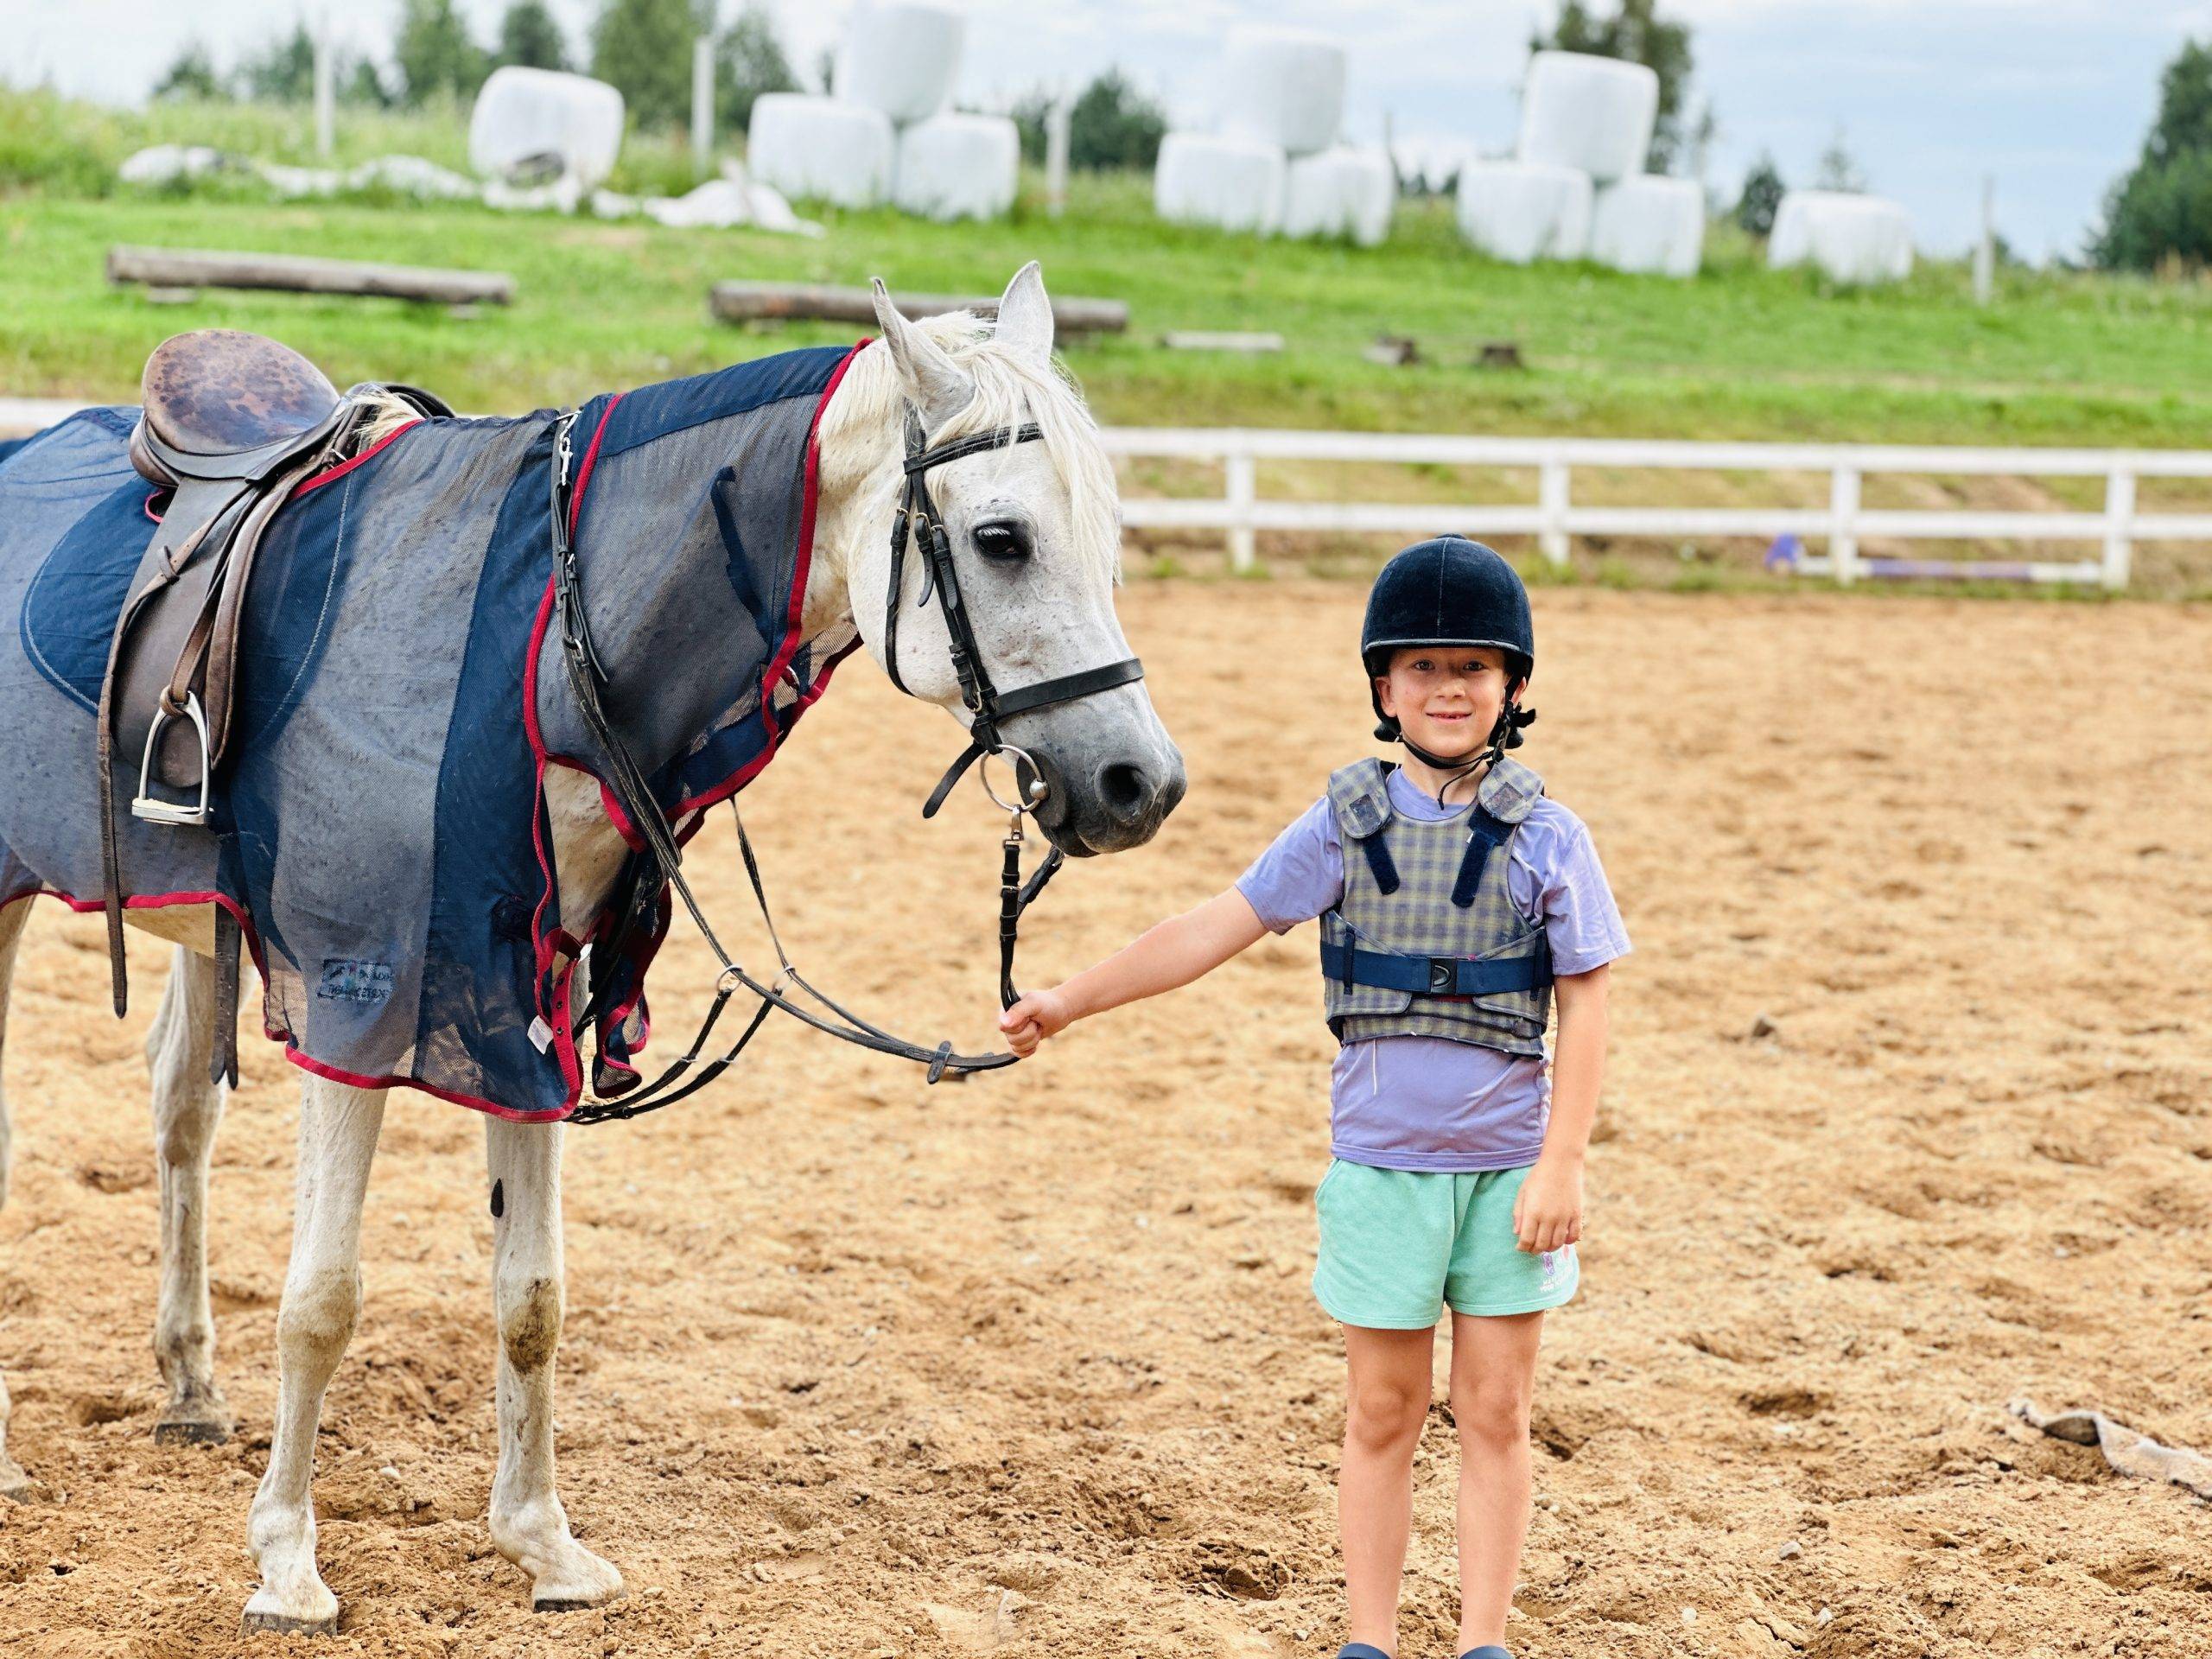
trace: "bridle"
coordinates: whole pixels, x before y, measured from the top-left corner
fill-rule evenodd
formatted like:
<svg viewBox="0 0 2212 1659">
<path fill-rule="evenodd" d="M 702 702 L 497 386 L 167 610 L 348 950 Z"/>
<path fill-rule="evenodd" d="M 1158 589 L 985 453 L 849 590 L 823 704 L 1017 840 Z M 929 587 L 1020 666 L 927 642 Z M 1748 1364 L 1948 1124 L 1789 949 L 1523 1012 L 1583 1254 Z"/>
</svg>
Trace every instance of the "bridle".
<svg viewBox="0 0 2212 1659">
<path fill-rule="evenodd" d="M 711 1003 L 689 1049 L 652 1082 L 614 1099 L 581 1101 L 567 1122 L 586 1123 L 630 1118 L 681 1101 L 715 1080 L 733 1064 L 772 1011 L 779 1009 L 815 1029 L 865 1048 L 926 1065 L 926 1081 L 1011 1065 L 1013 1053 L 958 1054 L 948 1040 L 930 1048 L 898 1037 L 855 1014 L 809 983 L 794 966 L 774 927 L 758 861 L 734 797 L 730 803 L 744 867 L 780 966 L 772 982 L 760 982 L 724 950 L 683 874 L 677 836 L 632 753 L 607 718 L 601 695 L 609 682 L 591 640 L 569 521 L 573 410 L 556 423 L 550 509 L 555 585 L 567 678 L 587 728 L 608 762 L 607 787 L 647 842 L 643 855 L 662 880 L 632 880 L 616 938 L 635 926 L 649 926 L 663 882 L 675 889 L 720 964 Z M 1010 816 L 1002 843 L 999 929 L 1001 1006 L 1018 1001 L 1012 971 L 1020 917 L 1065 861 L 1055 846 L 1025 883 L 1020 871 L 1025 815 L 1033 815 L 1049 789 L 1033 757 L 1001 736 L 1001 722 L 1016 715 L 1103 692 L 1143 677 L 1136 657 L 1000 692 L 987 671 L 961 591 L 949 535 L 927 482 L 928 471 L 952 461 L 1042 437 L 1040 427 L 1030 423 L 928 448 L 919 417 L 910 404 L 905 416 L 904 494 L 893 522 L 884 642 L 884 660 L 894 686 L 912 696 L 899 671 L 897 643 L 909 537 L 920 543 L 925 569 L 917 609 L 938 594 L 946 626 L 951 664 L 969 720 L 969 741 L 928 797 L 922 816 L 933 817 L 964 772 L 993 756 L 1013 756 L 1017 801 L 1004 801 L 979 772 L 986 794 Z M 691 1076 L 729 1001 L 741 988 L 760 1001 L 733 1045 Z M 582 1033 L 601 1013 L 611 978 L 592 991 L 570 1033 Z M 828 1014 L 801 1006 L 785 994 L 785 986 L 804 993 Z"/>
</svg>

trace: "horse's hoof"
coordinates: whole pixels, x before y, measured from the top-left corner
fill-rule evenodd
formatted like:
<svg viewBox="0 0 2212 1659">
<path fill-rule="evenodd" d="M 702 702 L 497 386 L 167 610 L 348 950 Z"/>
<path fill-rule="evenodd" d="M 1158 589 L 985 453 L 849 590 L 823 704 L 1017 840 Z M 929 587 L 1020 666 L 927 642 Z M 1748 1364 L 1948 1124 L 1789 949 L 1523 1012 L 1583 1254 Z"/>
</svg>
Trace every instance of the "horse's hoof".
<svg viewBox="0 0 2212 1659">
<path fill-rule="evenodd" d="M 555 1614 L 589 1611 L 603 1607 L 622 1598 L 623 1592 L 619 1590 L 612 1594 L 596 1597 L 570 1597 L 553 1596 L 533 1599 L 532 1607 L 535 1613 Z"/>
<path fill-rule="evenodd" d="M 297 1634 L 315 1637 L 334 1634 L 338 1627 L 338 1617 L 334 1614 L 324 1618 L 296 1618 L 271 1612 L 256 1611 L 250 1608 L 242 1615 L 241 1628 L 245 1632 L 263 1631 L 285 1635 Z"/>
<path fill-rule="evenodd" d="M 187 1445 L 219 1446 L 227 1442 L 231 1435 L 230 1427 L 223 1422 L 201 1420 L 164 1420 L 156 1423 L 153 1431 L 154 1440 L 158 1445 Z"/>
</svg>

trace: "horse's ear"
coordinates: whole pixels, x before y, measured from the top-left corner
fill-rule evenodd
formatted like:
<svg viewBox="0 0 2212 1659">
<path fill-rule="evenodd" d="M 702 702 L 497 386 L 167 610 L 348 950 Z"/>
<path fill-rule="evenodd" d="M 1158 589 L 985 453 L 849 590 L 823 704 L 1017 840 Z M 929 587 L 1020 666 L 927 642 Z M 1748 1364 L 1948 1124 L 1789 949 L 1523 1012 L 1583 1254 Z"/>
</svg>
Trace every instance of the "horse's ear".
<svg viewBox="0 0 2212 1659">
<path fill-rule="evenodd" d="M 933 432 L 972 401 L 974 383 L 939 346 L 898 311 L 880 278 L 872 279 L 874 302 L 883 342 L 889 351 L 908 399 L 920 410 L 925 428 Z"/>
<path fill-rule="evenodd" d="M 1053 344 L 1054 321 L 1039 263 L 1033 260 L 1024 265 L 1011 280 L 999 304 L 996 337 L 999 342 L 1011 352 L 1039 363 L 1049 363 Z"/>
</svg>

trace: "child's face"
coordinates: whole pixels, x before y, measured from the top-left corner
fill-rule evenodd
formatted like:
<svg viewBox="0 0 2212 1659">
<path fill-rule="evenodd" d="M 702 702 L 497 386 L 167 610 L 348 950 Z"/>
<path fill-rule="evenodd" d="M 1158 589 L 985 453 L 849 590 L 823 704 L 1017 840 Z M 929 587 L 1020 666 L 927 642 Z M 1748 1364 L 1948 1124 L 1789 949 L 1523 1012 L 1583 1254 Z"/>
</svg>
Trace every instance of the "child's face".
<svg viewBox="0 0 2212 1659">
<path fill-rule="evenodd" d="M 1389 673 L 1376 682 L 1382 709 L 1417 746 L 1435 755 L 1453 760 L 1472 756 L 1486 741 L 1503 707 L 1509 690 L 1503 652 L 1490 647 L 1414 646 L 1400 648 L 1393 653 Z"/>
</svg>

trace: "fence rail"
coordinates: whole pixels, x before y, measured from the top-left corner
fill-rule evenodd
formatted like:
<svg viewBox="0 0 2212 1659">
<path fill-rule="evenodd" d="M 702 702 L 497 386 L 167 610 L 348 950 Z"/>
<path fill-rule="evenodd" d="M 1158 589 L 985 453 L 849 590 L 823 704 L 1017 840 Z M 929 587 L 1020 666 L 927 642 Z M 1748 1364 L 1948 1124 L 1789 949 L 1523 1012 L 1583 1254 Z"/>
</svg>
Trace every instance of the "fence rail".
<svg viewBox="0 0 2212 1659">
<path fill-rule="evenodd" d="M 1798 558 L 1796 569 L 1849 583 L 1867 576 L 1986 576 L 2126 587 L 2138 541 L 2212 541 L 2212 513 L 2146 513 L 2137 511 L 2137 480 L 2145 478 L 2212 479 L 2212 452 L 1984 448 L 1356 434 L 1276 429 L 1118 428 L 1104 433 L 1105 447 L 1116 456 L 1218 462 L 1224 488 L 1219 498 L 1124 497 L 1122 518 L 1131 527 L 1221 530 L 1236 569 L 1254 566 L 1256 531 L 1420 533 L 1447 528 L 1479 535 L 1531 535 L 1549 560 L 1564 565 L 1576 535 L 1825 538 L 1827 552 Z M 1256 490 L 1256 463 L 1266 461 L 1484 466 L 1536 472 L 1537 499 L 1524 504 L 1344 503 L 1261 499 Z M 1572 490 L 1575 468 L 1599 468 L 1818 474 L 1830 481 L 1826 507 L 1714 508 L 1576 506 Z M 1871 475 L 2101 477 L 2106 492 L 2101 512 L 1873 509 L 1862 505 L 1863 481 Z M 2097 555 L 2072 561 L 1913 560 L 1864 557 L 1860 543 L 1869 539 L 2088 542 Z"/>
<path fill-rule="evenodd" d="M 1983 576 L 2126 587 L 2138 542 L 2212 540 L 2212 512 L 2140 512 L 2136 491 L 2140 479 L 2212 479 L 2212 452 L 1827 445 L 1342 433 L 1291 429 L 1111 428 L 1103 432 L 1104 447 L 1115 456 L 1218 462 L 1223 470 L 1223 494 L 1209 498 L 1124 497 L 1122 518 L 1132 528 L 1218 531 L 1224 536 L 1232 567 L 1243 571 L 1256 564 L 1256 532 L 1420 534 L 1446 528 L 1478 535 L 1532 535 L 1547 559 L 1564 565 L 1576 536 L 1776 537 L 1786 535 L 1825 540 L 1827 552 L 1798 557 L 1795 568 L 1847 584 L 1868 576 Z M 1389 503 L 1265 499 L 1257 495 L 1257 465 L 1264 461 L 1483 466 L 1536 473 L 1536 500 L 1524 504 Z M 1581 468 L 1821 474 L 1829 480 L 1827 505 L 1719 508 L 1574 505 L 1573 473 Z M 2101 511 L 1891 510 L 1863 506 L 1863 480 L 1874 475 L 2090 477 L 2105 481 Z M 2003 541 L 2090 543 L 2095 555 L 2070 561 L 1869 558 L 1860 543 L 1875 538 L 1909 541 Z M 0 399 L 0 437 L 38 429 L 80 407 L 68 401 Z"/>
</svg>

